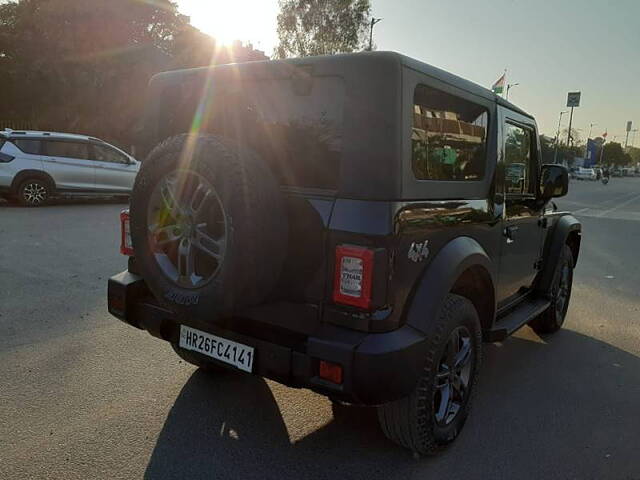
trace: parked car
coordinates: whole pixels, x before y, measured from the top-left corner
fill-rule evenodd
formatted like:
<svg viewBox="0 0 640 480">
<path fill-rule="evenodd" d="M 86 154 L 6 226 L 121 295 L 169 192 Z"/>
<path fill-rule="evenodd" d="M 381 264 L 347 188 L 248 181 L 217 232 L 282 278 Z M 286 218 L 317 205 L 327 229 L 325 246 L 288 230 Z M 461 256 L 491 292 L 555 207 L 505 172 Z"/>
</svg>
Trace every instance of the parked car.
<svg viewBox="0 0 640 480">
<path fill-rule="evenodd" d="M 119 319 L 170 343 L 180 358 L 207 371 L 236 370 L 270 378 L 289 386 L 308 388 L 329 397 L 340 410 L 352 404 L 376 406 L 382 431 L 394 442 L 418 453 L 434 452 L 456 439 L 468 414 L 482 359 L 481 341 L 501 341 L 527 323 L 539 334 L 553 333 L 562 327 L 569 303 L 573 271 L 580 249 L 581 223 L 567 212 L 555 211 L 551 199 L 568 193 L 567 169 L 559 165 L 541 165 L 537 123 L 531 115 L 484 88 L 419 61 L 393 53 L 377 52 L 237 64 L 159 74 L 152 79 L 145 135 L 151 148 L 134 186 L 130 209 L 121 213 L 121 251 L 129 257 L 128 269 L 108 281 L 108 311 Z M 202 114 L 204 130 L 188 133 L 199 104 L 210 106 Z"/>
<path fill-rule="evenodd" d="M 578 169 L 578 167 L 570 167 L 568 170 L 569 178 L 572 179 L 576 179 L 576 173 Z"/>
<path fill-rule="evenodd" d="M 584 168 L 580 167 L 575 173 L 575 175 L 576 179 L 581 180 L 589 180 L 593 181 L 597 180 L 597 174 L 594 168 Z"/>
<path fill-rule="evenodd" d="M 130 194 L 140 164 L 130 155 L 98 138 L 74 134 L 38 131 L 15 131 L 6 129 L 0 132 L 0 194 L 11 200 L 16 200 L 26 206 L 37 206 L 45 204 L 51 197 L 59 195 L 111 195 Z"/>
</svg>

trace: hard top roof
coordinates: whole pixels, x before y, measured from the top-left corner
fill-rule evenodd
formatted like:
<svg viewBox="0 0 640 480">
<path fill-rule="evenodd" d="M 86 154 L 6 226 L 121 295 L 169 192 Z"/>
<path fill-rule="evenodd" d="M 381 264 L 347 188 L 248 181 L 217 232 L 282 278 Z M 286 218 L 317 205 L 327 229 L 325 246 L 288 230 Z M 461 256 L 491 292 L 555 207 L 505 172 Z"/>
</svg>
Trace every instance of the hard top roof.
<svg viewBox="0 0 640 480">
<path fill-rule="evenodd" d="M 371 61 L 385 63 L 392 63 L 409 68 L 476 95 L 496 103 L 528 117 L 533 118 L 533 116 L 484 87 L 451 73 L 415 59 L 392 51 L 377 51 L 373 52 L 364 52 L 293 58 L 282 60 L 266 60 L 236 64 L 222 65 L 211 67 L 199 67 L 191 70 L 225 70 L 231 68 L 243 70 L 254 68 L 250 65 L 263 64 L 273 64 L 281 62 L 304 65 L 337 63 L 342 64 L 348 63 L 351 59 L 358 60 L 366 58 Z M 160 77 L 171 77 L 185 70 L 166 72 L 156 75 Z"/>
</svg>

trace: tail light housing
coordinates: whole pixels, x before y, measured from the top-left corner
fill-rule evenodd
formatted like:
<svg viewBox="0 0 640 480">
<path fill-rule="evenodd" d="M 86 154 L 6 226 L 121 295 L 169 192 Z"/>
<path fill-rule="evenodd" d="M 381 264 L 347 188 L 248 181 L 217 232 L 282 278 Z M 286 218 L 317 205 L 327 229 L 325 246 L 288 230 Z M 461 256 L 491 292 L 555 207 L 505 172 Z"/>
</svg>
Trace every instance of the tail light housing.
<svg viewBox="0 0 640 480">
<path fill-rule="evenodd" d="M 362 247 L 345 245 L 336 246 L 335 259 L 335 273 L 334 278 L 333 301 L 336 303 L 354 306 L 363 309 L 369 309 L 371 306 L 371 298 L 374 262 L 374 250 Z"/>
<path fill-rule="evenodd" d="M 331 362 L 324 360 L 319 360 L 319 371 L 318 376 L 324 380 L 328 381 L 337 385 L 341 385 L 343 381 L 343 369 L 341 365 L 336 363 Z"/>
<path fill-rule="evenodd" d="M 134 255 L 133 245 L 131 239 L 130 222 L 130 218 L 129 211 L 130 210 L 126 209 L 120 212 L 121 234 L 121 238 L 120 251 L 123 255 L 132 256 Z"/>
</svg>

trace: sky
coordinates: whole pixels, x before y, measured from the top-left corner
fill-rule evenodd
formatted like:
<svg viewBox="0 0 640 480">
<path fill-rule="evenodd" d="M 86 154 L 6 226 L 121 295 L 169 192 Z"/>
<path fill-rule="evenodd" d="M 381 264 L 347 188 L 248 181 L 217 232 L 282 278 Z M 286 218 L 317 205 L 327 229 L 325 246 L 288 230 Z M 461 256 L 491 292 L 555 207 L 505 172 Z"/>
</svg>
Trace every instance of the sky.
<svg viewBox="0 0 640 480">
<path fill-rule="evenodd" d="M 635 128 L 640 128 L 640 0 L 455 0 L 372 0 L 372 15 L 383 20 L 375 26 L 374 41 L 378 50 L 396 51 L 446 70 L 489 88 L 507 68 L 507 83 L 520 83 L 509 91 L 509 100 L 535 116 L 542 133 L 555 137 L 560 111 L 566 110 L 566 97 L 568 91 L 582 91 L 581 105 L 574 110 L 573 124 L 582 138 L 587 138 L 592 122 L 592 138 L 608 131 L 608 140 L 624 141 L 626 122 L 632 120 Z M 276 28 L 277 0 L 177 0 L 180 10 L 191 17 L 192 25 L 227 42 L 235 38 L 249 42 L 269 55 L 277 41 Z M 562 117 L 562 128 L 567 128 L 569 117 L 568 113 Z M 640 147 L 640 131 L 635 137 L 635 146 Z"/>
</svg>

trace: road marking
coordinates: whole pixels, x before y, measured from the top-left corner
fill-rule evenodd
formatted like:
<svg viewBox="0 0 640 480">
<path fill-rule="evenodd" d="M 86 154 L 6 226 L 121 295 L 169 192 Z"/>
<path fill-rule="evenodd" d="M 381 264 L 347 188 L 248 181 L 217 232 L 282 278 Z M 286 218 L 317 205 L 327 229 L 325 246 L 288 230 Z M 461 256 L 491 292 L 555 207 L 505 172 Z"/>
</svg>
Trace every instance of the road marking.
<svg viewBox="0 0 640 480">
<path fill-rule="evenodd" d="M 615 206 L 610 209 L 602 211 L 601 213 L 597 215 L 597 217 L 601 217 L 613 212 L 618 209 L 627 205 L 635 201 L 636 200 L 640 199 L 640 194 L 639 194 L 628 200 Z"/>
</svg>

